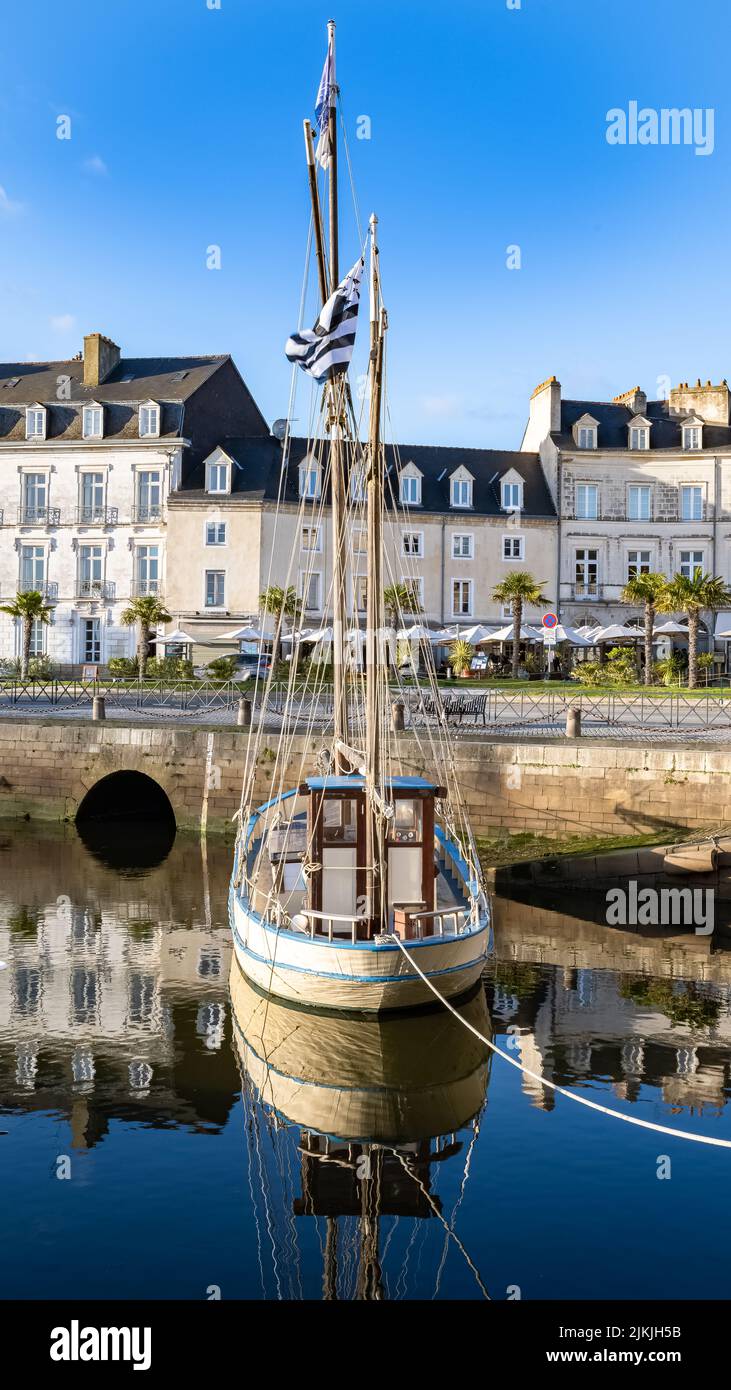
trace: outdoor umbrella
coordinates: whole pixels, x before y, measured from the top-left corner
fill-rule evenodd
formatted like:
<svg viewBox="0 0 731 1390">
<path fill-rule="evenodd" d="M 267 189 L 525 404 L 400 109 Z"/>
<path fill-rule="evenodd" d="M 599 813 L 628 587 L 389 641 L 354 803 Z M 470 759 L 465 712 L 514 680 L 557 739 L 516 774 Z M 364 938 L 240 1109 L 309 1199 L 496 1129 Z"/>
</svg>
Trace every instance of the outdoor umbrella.
<svg viewBox="0 0 731 1390">
<path fill-rule="evenodd" d="M 489 640 L 496 628 L 480 624 L 477 624 L 467 628 L 455 631 L 454 640 L 462 640 L 467 642 L 471 645 L 477 645 L 485 640 Z"/>
<path fill-rule="evenodd" d="M 671 637 L 674 636 L 688 636 L 688 627 L 673 620 L 670 620 L 662 624 L 654 626 L 653 631 L 654 635 Z M 716 631 L 716 636 L 721 635 Z"/>
<path fill-rule="evenodd" d="M 230 642 L 239 641 L 248 641 L 255 642 L 265 640 L 269 640 L 272 634 L 265 633 L 260 630 L 249 625 L 225 634 L 218 640 Z"/>
<path fill-rule="evenodd" d="M 555 633 L 557 642 L 566 642 L 578 647 L 589 647 L 593 645 L 592 641 L 578 630 L 571 627 L 558 624 L 552 631 Z M 543 629 L 539 638 L 545 643 L 547 642 L 547 630 Z"/>
<path fill-rule="evenodd" d="M 593 644 L 602 643 L 608 641 L 625 639 L 630 638 L 637 639 L 642 637 L 643 633 L 641 629 L 619 624 L 611 624 L 607 626 L 599 629 L 594 635 L 593 640 Z"/>
<path fill-rule="evenodd" d="M 422 624 L 415 624 L 410 627 L 398 630 L 396 634 L 398 641 L 427 641 L 433 638 L 433 630 L 428 628 Z"/>
<path fill-rule="evenodd" d="M 193 645 L 196 639 L 178 628 L 162 636 L 158 636 L 157 639 L 158 644 L 167 645 Z"/>
<path fill-rule="evenodd" d="M 514 641 L 513 631 L 514 627 L 512 623 L 502 628 L 494 631 L 480 641 L 480 645 L 492 642 L 497 642 Z M 523 625 L 520 629 L 519 640 L 526 641 L 534 641 L 539 639 L 539 634 L 537 629 Z"/>
</svg>

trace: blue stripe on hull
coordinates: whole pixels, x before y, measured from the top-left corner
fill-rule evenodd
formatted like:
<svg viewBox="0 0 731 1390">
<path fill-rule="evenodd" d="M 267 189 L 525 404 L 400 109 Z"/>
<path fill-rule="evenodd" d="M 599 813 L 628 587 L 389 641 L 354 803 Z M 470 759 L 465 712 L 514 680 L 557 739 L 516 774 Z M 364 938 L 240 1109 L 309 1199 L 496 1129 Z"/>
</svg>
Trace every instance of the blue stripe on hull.
<svg viewBox="0 0 731 1390">
<path fill-rule="evenodd" d="M 342 972 L 317 970 L 263 957 L 244 944 L 235 923 L 232 920 L 232 931 L 238 949 L 245 955 L 274 970 L 282 970 L 351 984 L 365 984 L 414 983 L 423 986 L 423 982 L 417 974 L 379 975 L 364 975 L 346 974 Z M 477 957 L 461 964 L 432 971 L 424 970 L 430 979 L 466 971 L 486 962 L 487 954 L 486 949 Z M 425 945 L 438 943 L 419 943 Z M 482 929 L 487 931 L 487 926 Z"/>
</svg>

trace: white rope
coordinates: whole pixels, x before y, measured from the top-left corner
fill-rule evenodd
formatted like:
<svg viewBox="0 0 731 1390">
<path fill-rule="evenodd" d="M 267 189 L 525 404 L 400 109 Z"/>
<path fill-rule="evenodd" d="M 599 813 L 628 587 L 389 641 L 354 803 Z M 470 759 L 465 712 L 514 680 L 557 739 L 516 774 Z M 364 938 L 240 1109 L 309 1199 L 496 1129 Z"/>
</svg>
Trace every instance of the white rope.
<svg viewBox="0 0 731 1390">
<path fill-rule="evenodd" d="M 626 1123 L 679 1139 L 724 1148 L 731 1148 L 731 1140 L 702 1135 L 662 1125 L 628 1115 L 579 1095 L 533 1071 L 509 1055 L 486 1037 L 455 1009 L 420 968 L 399 937 L 392 934 L 388 939 L 396 943 L 412 967 L 436 997 L 472 1034 L 492 1051 L 529 1078 L 571 1100 Z"/>
</svg>

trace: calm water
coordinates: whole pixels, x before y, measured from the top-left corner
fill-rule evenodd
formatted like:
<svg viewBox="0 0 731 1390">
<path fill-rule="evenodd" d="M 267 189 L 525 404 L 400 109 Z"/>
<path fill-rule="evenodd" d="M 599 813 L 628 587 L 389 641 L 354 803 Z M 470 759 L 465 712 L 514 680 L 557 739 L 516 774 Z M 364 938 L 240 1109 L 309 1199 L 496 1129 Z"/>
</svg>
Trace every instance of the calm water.
<svg viewBox="0 0 731 1390">
<path fill-rule="evenodd" d="M 57 833 L 0 829 L 0 1055 L 1 1297 L 204 1297 L 216 1285 L 224 1298 L 483 1297 L 503 1298 L 517 1284 L 525 1297 L 731 1297 L 728 1153 L 667 1139 L 596 1115 L 520 1076 L 443 1015 L 380 1024 L 313 1018 L 260 1000 L 231 968 L 225 913 L 229 852 L 212 842 L 205 858 L 197 841 L 156 842 L 149 830 L 121 856 L 109 844 L 87 849 L 72 830 Z M 638 1116 L 730 1139 L 731 955 L 711 954 L 707 942 L 641 941 L 580 920 L 579 904 L 497 903 L 495 953 L 483 991 L 467 1006 L 471 1017 L 505 1046 L 509 1029 L 530 1069 Z M 658 1158 L 671 1159 L 670 1180 L 658 1180 Z M 381 1148 L 363 1143 L 377 1131 Z"/>
</svg>

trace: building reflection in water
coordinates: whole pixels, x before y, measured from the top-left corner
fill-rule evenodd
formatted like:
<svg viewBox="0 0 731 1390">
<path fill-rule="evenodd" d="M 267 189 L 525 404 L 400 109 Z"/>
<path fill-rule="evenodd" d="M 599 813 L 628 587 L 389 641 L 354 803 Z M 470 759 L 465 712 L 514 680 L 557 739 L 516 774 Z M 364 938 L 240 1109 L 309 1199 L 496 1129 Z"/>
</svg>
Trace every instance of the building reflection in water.
<svg viewBox="0 0 731 1390">
<path fill-rule="evenodd" d="M 655 1088 L 671 1113 L 718 1113 L 727 1102 L 731 1080 L 731 951 L 715 948 L 708 938 L 622 931 L 577 916 L 587 904 L 578 894 L 559 899 L 525 894 L 519 899 L 495 898 L 495 953 L 488 972 L 488 994 L 496 1037 L 510 1035 L 525 1066 L 552 1081 L 566 1086 L 609 1081 L 616 1097 L 636 1102 L 643 1087 Z M 547 1110 L 555 1107 L 555 1093 L 524 1075 L 521 1085 L 532 1102 Z"/>
<path fill-rule="evenodd" d="M 230 941 L 224 904 L 230 854 L 226 845 L 209 845 L 204 866 L 197 841 L 178 838 L 155 865 L 146 867 L 143 874 L 125 873 L 88 850 L 73 830 L 24 831 L 14 828 L 0 833 L 0 958 L 8 966 L 0 975 L 0 1102 L 5 1109 L 54 1110 L 69 1119 L 76 1148 L 90 1147 L 106 1134 L 110 1118 L 119 1117 L 167 1127 L 171 1122 L 202 1129 L 222 1127 L 235 1101 L 239 1077 L 225 1040 Z M 218 907 L 211 920 L 211 891 Z"/>
</svg>

